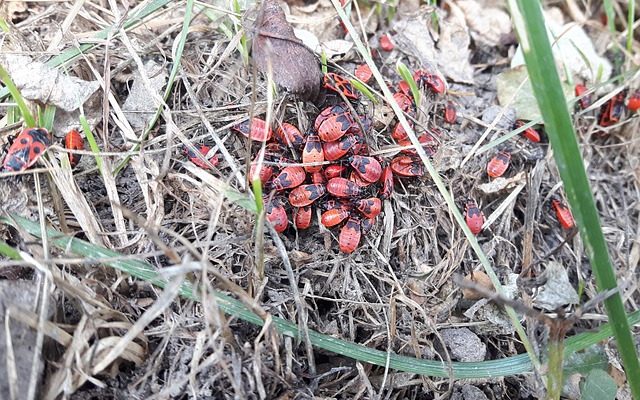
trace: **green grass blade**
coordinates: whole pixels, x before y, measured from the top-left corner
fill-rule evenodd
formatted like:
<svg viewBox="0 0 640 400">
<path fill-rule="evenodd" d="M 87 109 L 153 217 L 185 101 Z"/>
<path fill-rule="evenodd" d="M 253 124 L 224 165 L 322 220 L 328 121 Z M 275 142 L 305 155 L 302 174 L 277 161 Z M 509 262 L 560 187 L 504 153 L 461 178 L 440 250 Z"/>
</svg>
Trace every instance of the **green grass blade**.
<svg viewBox="0 0 640 400">
<path fill-rule="evenodd" d="M 453 362 L 450 370 L 448 365 L 440 361 L 426 360 L 396 354 L 370 348 L 309 330 L 309 337 L 314 346 L 364 362 L 384 367 L 388 364 L 391 369 L 438 377 L 448 377 L 450 371 L 456 379 L 471 379 L 508 376 L 529 372 L 533 369 L 526 353 L 501 359 L 473 363 Z M 50 243 L 61 250 L 96 261 L 161 287 L 167 284 L 152 265 L 140 260 L 131 259 L 119 253 L 61 233 L 51 228 L 46 231 Z M 226 313 L 253 324 L 262 326 L 264 321 L 241 302 L 214 290 L 218 306 Z M 596 332 L 583 333 L 567 339 L 565 349 L 565 355 L 580 351 L 598 343 L 611 335 L 612 329 L 609 324 L 605 324 Z M 40 224 L 14 214 L 8 217 L 0 217 L 0 222 L 19 227 L 35 237 L 41 237 Z M 299 326 L 275 316 L 272 320 L 274 326 L 281 334 L 299 339 Z M 181 288 L 181 295 L 190 299 L 199 300 L 190 283 L 184 283 Z M 629 324 L 640 323 L 640 310 L 629 315 Z M 7 246 L 2 246 L 0 241 L 0 254 L 7 254 Z M 567 369 L 576 368 L 571 365 L 564 365 Z"/>
<path fill-rule="evenodd" d="M 405 64 L 400 61 L 398 61 L 396 65 L 396 69 L 398 73 L 401 77 L 409 86 L 416 104 L 416 107 L 420 108 L 420 92 L 418 88 L 417 84 L 413 78 L 413 76 L 408 68 Z"/>
<path fill-rule="evenodd" d="M 5 89 L 10 93 L 17 105 L 28 128 L 29 127 L 36 127 L 36 122 L 30 110 L 20 92 L 16 86 L 7 72 L 1 64 L 0 66 L 0 79 L 5 85 Z"/>
<path fill-rule="evenodd" d="M 39 111 L 38 126 L 43 127 L 51 132 L 53 129 L 54 122 L 56 111 L 56 107 L 53 105 L 47 104 L 44 109 L 45 110 L 40 109 Z"/>
<path fill-rule="evenodd" d="M 355 89 L 359 91 L 365 96 L 372 102 L 376 104 L 379 102 L 375 95 L 374 95 L 364 83 L 357 79 L 350 79 L 350 82 Z"/>
<path fill-rule="evenodd" d="M 94 154 L 97 166 L 102 175 L 103 172 L 103 163 L 102 158 L 100 155 L 100 149 L 86 118 L 82 113 L 79 118 L 81 126 L 91 150 Z"/>
<path fill-rule="evenodd" d="M 627 2 L 628 7 L 627 22 L 627 31 L 626 48 L 629 53 L 632 54 L 633 48 L 634 21 L 636 0 Z"/>
<path fill-rule="evenodd" d="M 522 47 L 533 89 L 539 105 L 553 150 L 554 157 L 570 204 L 593 269 L 599 292 L 617 287 L 615 273 L 610 261 L 606 243 L 601 227 L 570 116 L 566 103 L 546 32 L 540 2 L 524 0 L 510 0 L 512 16 Z M 627 375 L 628 382 L 634 397 L 640 400 L 640 365 L 620 294 L 617 293 L 604 301 Z"/>
</svg>

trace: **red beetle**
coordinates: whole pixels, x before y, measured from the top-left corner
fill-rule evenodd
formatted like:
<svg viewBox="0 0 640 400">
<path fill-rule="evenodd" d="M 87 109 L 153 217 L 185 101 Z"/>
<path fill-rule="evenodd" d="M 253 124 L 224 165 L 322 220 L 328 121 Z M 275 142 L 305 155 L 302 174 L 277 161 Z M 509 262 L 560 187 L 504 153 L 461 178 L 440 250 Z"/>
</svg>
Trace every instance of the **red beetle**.
<svg viewBox="0 0 640 400">
<path fill-rule="evenodd" d="M 354 74 L 356 77 L 358 79 L 364 83 L 366 83 L 371 79 L 372 75 L 373 75 L 371 70 L 367 64 L 360 64 L 355 70 Z"/>
<path fill-rule="evenodd" d="M 334 196 L 339 197 L 356 197 L 360 195 L 361 191 L 360 187 L 355 183 L 345 178 L 337 177 L 329 180 L 326 186 L 327 191 Z"/>
<path fill-rule="evenodd" d="M 354 171 L 351 171 L 351 172 L 348 179 L 359 187 L 362 188 L 367 187 L 371 185 L 371 183 L 364 180 Z"/>
<path fill-rule="evenodd" d="M 51 144 L 51 136 L 47 130 L 43 128 L 28 128 L 21 131 L 17 136 L 9 148 L 6 156 L 3 162 L 3 171 L 11 171 L 16 172 L 25 170 L 32 166 L 43 153 Z"/>
<path fill-rule="evenodd" d="M 380 213 L 382 209 L 382 202 L 379 198 L 375 197 L 370 198 L 362 199 L 354 201 L 354 206 L 364 217 L 369 218 L 373 218 L 377 217 Z"/>
<path fill-rule="evenodd" d="M 438 94 L 443 94 L 446 89 L 446 84 L 437 74 L 426 71 L 421 69 L 414 72 L 413 77 L 416 82 L 421 85 L 429 87 L 432 91 Z"/>
<path fill-rule="evenodd" d="M 340 104 L 327 108 L 320 113 L 316 119 L 314 125 L 322 142 L 329 142 L 338 140 L 347 133 L 354 123 L 346 106 Z"/>
<path fill-rule="evenodd" d="M 328 73 L 324 75 L 323 84 L 324 88 L 325 88 L 341 93 L 346 97 L 353 100 L 357 100 L 358 96 L 349 80 L 348 80 L 342 76 L 335 73 Z"/>
<path fill-rule="evenodd" d="M 569 208 L 558 199 L 554 197 L 551 201 L 552 208 L 554 209 L 557 218 L 563 228 L 567 230 L 571 229 L 575 227 L 575 222 L 571 212 Z"/>
<path fill-rule="evenodd" d="M 390 166 L 386 166 L 383 170 L 380 180 L 380 182 L 382 185 L 379 194 L 382 198 L 382 199 L 386 199 L 390 198 L 393 192 L 394 183 L 393 180 L 393 171 Z"/>
<path fill-rule="evenodd" d="M 323 171 L 322 170 L 317 172 L 312 173 L 311 181 L 315 184 L 326 184 L 327 180 Z"/>
<path fill-rule="evenodd" d="M 297 166 L 286 166 L 280 173 L 273 181 L 274 188 L 278 191 L 295 188 L 300 185 L 304 182 L 306 178 L 306 174 L 304 168 Z"/>
<path fill-rule="evenodd" d="M 351 212 L 352 208 L 350 203 L 348 200 L 342 199 L 330 199 L 322 204 L 321 207 L 324 211 L 334 209 L 341 209 L 345 211 Z"/>
<path fill-rule="evenodd" d="M 382 173 L 382 168 L 378 160 L 373 157 L 365 156 L 355 155 L 350 158 L 350 164 L 362 179 L 368 182 L 373 183 L 377 182 L 380 178 Z"/>
<path fill-rule="evenodd" d="M 392 161 L 390 167 L 394 174 L 404 177 L 409 177 L 424 176 L 424 166 L 421 161 L 415 159 L 409 156 L 405 155 L 401 155 L 395 157 Z"/>
<path fill-rule="evenodd" d="M 395 47 L 388 34 L 384 34 L 382 35 L 381 35 L 379 40 L 380 48 L 384 51 L 388 51 L 386 52 L 392 51 Z"/>
<path fill-rule="evenodd" d="M 484 215 L 480 209 L 478 208 L 477 204 L 474 200 L 470 199 L 466 202 L 465 211 L 465 220 L 467 225 L 472 233 L 476 235 L 481 232 L 485 219 Z"/>
<path fill-rule="evenodd" d="M 413 109 L 413 102 L 411 98 L 407 95 L 401 92 L 397 92 L 393 94 L 393 98 L 397 103 L 401 110 L 406 113 Z"/>
<path fill-rule="evenodd" d="M 444 121 L 450 124 L 454 124 L 456 121 L 457 117 L 457 113 L 455 105 L 450 101 L 448 101 L 445 106 L 444 113 Z"/>
<path fill-rule="evenodd" d="M 255 171 L 258 166 L 257 162 L 253 161 L 251 164 L 249 176 L 252 181 L 256 177 L 256 173 L 258 173 L 258 177 L 263 185 L 267 184 L 272 177 L 274 172 L 274 168 L 269 165 L 262 165 L 260 171 Z"/>
<path fill-rule="evenodd" d="M 605 127 L 612 125 L 620 121 L 623 112 L 626 93 L 625 91 L 621 91 L 612 98 L 602 106 L 599 121 L 599 125 Z"/>
<path fill-rule="evenodd" d="M 321 218 L 321 222 L 325 227 L 329 228 L 338 225 L 350 216 L 350 212 L 342 208 L 334 208 L 326 210 L 322 213 Z"/>
<path fill-rule="evenodd" d="M 82 137 L 78 131 L 72 128 L 65 136 L 65 148 L 72 150 L 84 150 L 84 141 Z M 79 162 L 81 158 L 80 154 L 69 153 L 69 158 L 70 164 L 72 168 L 76 166 Z M 217 163 L 217 157 L 216 160 Z"/>
<path fill-rule="evenodd" d="M 339 141 L 327 142 L 323 143 L 323 148 L 325 160 L 332 161 L 338 160 L 346 155 L 358 142 L 356 138 L 351 135 L 342 137 Z"/>
<path fill-rule="evenodd" d="M 398 141 L 400 140 L 404 140 L 408 138 L 408 135 L 406 131 L 400 122 L 398 122 L 395 126 L 392 132 L 391 136 L 394 140 Z M 410 127 L 413 128 L 413 124 L 411 121 L 407 121 Z"/>
<path fill-rule="evenodd" d="M 586 94 L 588 90 L 585 84 L 576 84 L 575 87 L 575 96 L 580 98 L 578 101 L 580 108 L 584 110 L 590 106 L 592 102 L 591 101 L 591 95 L 586 95 Z"/>
<path fill-rule="evenodd" d="M 296 228 L 302 230 L 307 229 L 310 227 L 312 220 L 312 206 L 304 206 L 306 207 L 294 208 L 294 221 Z"/>
<path fill-rule="evenodd" d="M 633 93 L 629 98 L 627 103 L 627 107 L 630 112 L 635 113 L 639 108 L 640 110 L 640 90 L 638 90 Z"/>
<path fill-rule="evenodd" d="M 253 140 L 263 142 L 270 140 L 272 136 L 272 132 L 271 128 L 266 126 L 266 122 L 259 118 L 254 117 L 251 121 L 247 120 L 235 125 L 232 129 L 242 134 L 246 137 L 249 137 Z"/>
<path fill-rule="evenodd" d="M 409 84 L 405 81 L 403 80 L 398 83 L 398 89 L 404 94 L 408 96 L 410 96 L 412 95 L 411 90 Z"/>
<path fill-rule="evenodd" d="M 488 163 L 486 168 L 488 175 L 492 178 L 496 178 L 502 176 L 505 172 L 509 166 L 511 158 L 511 154 L 504 150 L 498 152 Z"/>
<path fill-rule="evenodd" d="M 297 207 L 302 207 L 307 206 L 311 204 L 316 200 L 321 197 L 326 193 L 326 189 L 324 185 L 320 184 L 306 184 L 297 187 L 290 192 L 289 197 L 289 201 L 292 206 Z"/>
<path fill-rule="evenodd" d="M 284 122 L 278 126 L 275 133 L 281 143 L 292 146 L 298 148 L 303 145 L 305 140 L 305 136 L 301 133 L 299 129 L 293 125 L 289 123 Z"/>
<path fill-rule="evenodd" d="M 345 173 L 347 167 L 343 165 L 334 164 L 336 165 L 331 165 L 327 166 L 324 170 L 324 174 L 327 180 L 337 177 L 343 176 L 341 175 Z"/>
<path fill-rule="evenodd" d="M 307 135 L 307 139 L 302 155 L 302 160 L 304 164 L 317 163 L 325 161 L 323 148 L 318 135 L 314 134 Z M 320 171 L 323 167 L 320 165 L 311 165 L 303 167 L 306 171 L 311 173 Z"/>
<path fill-rule="evenodd" d="M 433 156 L 436 151 L 437 143 L 434 139 L 430 134 L 425 132 L 418 137 L 418 142 L 422 144 L 425 151 L 429 156 Z M 406 146 L 412 146 L 412 143 L 408 137 L 407 138 L 398 140 L 398 145 L 405 147 Z M 405 154 L 417 155 L 417 151 L 413 148 L 407 148 L 400 151 Z"/>
<path fill-rule="evenodd" d="M 344 253 L 352 253 L 358 247 L 361 237 L 361 225 L 359 220 L 351 217 L 347 222 L 341 229 L 339 237 L 339 246 L 340 250 Z"/>
<path fill-rule="evenodd" d="M 536 143 L 540 142 L 541 140 L 540 134 L 536 130 L 531 127 L 529 127 L 522 132 L 522 135 L 529 140 Z M 515 129 L 517 129 L 521 127 L 526 124 L 526 122 L 522 120 L 516 120 L 515 125 Z"/>
<path fill-rule="evenodd" d="M 282 201 L 279 199 L 274 199 L 266 205 L 265 210 L 265 216 L 268 221 L 272 224 L 274 228 L 278 233 L 282 233 L 287 229 L 288 225 L 288 219 L 287 214 Z"/>
<path fill-rule="evenodd" d="M 217 165 L 219 161 L 218 155 L 216 154 L 208 158 L 206 157 L 210 151 L 210 147 L 204 145 L 195 146 L 197 150 L 206 161 L 202 160 L 195 152 L 186 147 L 185 147 L 184 151 L 190 161 L 197 166 L 203 169 L 208 170 Z M 67 137 L 64 141 L 66 142 Z"/>
</svg>

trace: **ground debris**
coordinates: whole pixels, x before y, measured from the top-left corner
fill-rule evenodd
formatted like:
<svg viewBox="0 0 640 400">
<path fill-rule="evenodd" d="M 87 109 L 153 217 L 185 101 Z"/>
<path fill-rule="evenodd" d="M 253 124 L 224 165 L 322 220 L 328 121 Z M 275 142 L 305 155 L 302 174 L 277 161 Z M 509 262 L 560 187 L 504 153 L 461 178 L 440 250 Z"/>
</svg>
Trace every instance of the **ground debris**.
<svg viewBox="0 0 640 400">
<path fill-rule="evenodd" d="M 547 264 L 544 274 L 546 282 L 542 287 L 535 298 L 533 304 L 537 307 L 551 311 L 568 304 L 577 304 L 579 300 L 579 296 L 569 280 L 565 267 L 558 262 L 552 261 Z"/>
<path fill-rule="evenodd" d="M 271 69 L 275 83 L 303 99 L 315 99 L 319 93 L 322 75 L 318 61 L 312 52 L 295 36 L 293 28 L 286 20 L 284 12 L 275 0 L 265 0 L 256 21 L 252 51 L 252 57 L 259 71 L 265 74 Z"/>
</svg>

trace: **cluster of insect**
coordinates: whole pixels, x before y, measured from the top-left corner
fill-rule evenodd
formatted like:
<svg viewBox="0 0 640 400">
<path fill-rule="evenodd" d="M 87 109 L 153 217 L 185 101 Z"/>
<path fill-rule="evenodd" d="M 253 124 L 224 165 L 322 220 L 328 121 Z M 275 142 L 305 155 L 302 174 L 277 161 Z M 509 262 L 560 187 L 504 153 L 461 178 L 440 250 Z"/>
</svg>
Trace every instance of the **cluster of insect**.
<svg viewBox="0 0 640 400">
<path fill-rule="evenodd" d="M 634 113 L 640 109 L 640 90 L 636 91 L 628 97 L 626 88 L 617 93 L 602 105 L 598 113 L 598 124 L 602 127 L 608 127 L 620 122 L 623 118 L 625 107 L 630 113 Z M 578 99 L 578 107 L 583 110 L 588 109 L 592 104 L 592 94 L 589 89 L 585 84 L 580 83 L 575 85 L 575 94 Z"/>
<path fill-rule="evenodd" d="M 424 176 L 424 166 L 412 148 L 403 149 L 389 161 L 372 154 L 367 142 L 373 123 L 365 111 L 357 110 L 361 105 L 358 93 L 347 79 L 337 73 L 326 73 L 322 84 L 327 92 L 326 105 L 315 118 L 313 125 L 304 133 L 290 122 L 278 122 L 272 130 L 261 118 L 253 118 L 231 128 L 254 141 L 266 143 L 255 152 L 249 175 L 260 179 L 264 188 L 265 216 L 279 233 L 284 232 L 292 225 L 300 231 L 311 227 L 315 210 L 319 210 L 320 224 L 329 229 L 338 229 L 339 250 L 349 254 L 357 249 L 362 239 L 374 226 L 383 206 L 383 201 L 392 195 L 395 180 Z M 436 95 L 444 93 L 446 84 L 437 76 L 420 69 L 415 75 L 416 82 Z M 401 85 L 394 98 L 406 114 L 415 114 L 415 106 L 407 86 Z M 396 124 L 392 136 L 400 146 L 406 146 L 411 143 L 401 124 Z M 437 142 L 426 132 L 419 139 L 429 153 L 433 153 Z M 365 83 L 371 78 L 371 71 L 365 66 L 359 66 L 354 75 Z M 449 104 L 446 120 L 455 122 L 455 109 Z M 209 149 L 200 149 L 203 154 Z"/>
<path fill-rule="evenodd" d="M 2 172 L 19 172 L 27 169 L 34 165 L 39 158 L 45 151 L 53 143 L 52 136 L 46 128 L 26 128 L 19 133 L 12 141 L 2 164 Z M 84 141 L 78 130 L 72 129 L 65 135 L 64 144 L 65 148 L 69 150 L 84 150 Z M 69 152 L 68 155 L 71 166 L 74 167 L 80 162 L 81 154 Z"/>
</svg>

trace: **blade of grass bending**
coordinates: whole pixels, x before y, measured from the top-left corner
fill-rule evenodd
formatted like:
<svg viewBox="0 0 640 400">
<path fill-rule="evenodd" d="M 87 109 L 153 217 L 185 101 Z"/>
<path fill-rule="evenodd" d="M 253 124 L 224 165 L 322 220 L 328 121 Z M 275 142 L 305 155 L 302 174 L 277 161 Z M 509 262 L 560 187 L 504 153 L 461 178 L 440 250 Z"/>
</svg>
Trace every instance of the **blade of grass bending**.
<svg viewBox="0 0 640 400">
<path fill-rule="evenodd" d="M 452 196 L 427 156 L 425 151 L 396 101 L 394 99 L 384 79 L 356 32 L 353 26 L 346 16 L 338 0 L 330 0 L 353 40 L 361 56 L 369 66 L 384 95 L 406 132 L 411 142 L 433 181 L 446 203 L 451 214 L 465 235 L 470 245 L 498 293 L 505 295 L 504 290 L 488 259 L 480 247 L 476 238 L 467 225 Z M 517 315 L 511 307 L 505 307 L 506 312 L 524 347 L 535 369 L 539 370 L 540 363 Z"/>
<path fill-rule="evenodd" d="M 100 155 L 100 149 L 96 140 L 92 132 L 89 124 L 84 114 L 81 114 L 79 118 L 81 126 L 91 150 L 94 153 L 97 166 L 102 175 L 103 163 L 102 158 Z"/>
<path fill-rule="evenodd" d="M 440 361 L 426 360 L 381 351 L 309 330 L 309 336 L 314 346 L 360 361 L 384 367 L 387 365 L 394 370 L 402 371 L 437 377 L 449 377 L 449 366 Z M 64 235 L 55 229 L 49 228 L 47 234 L 51 244 L 61 250 L 70 252 L 78 256 L 97 261 L 160 287 L 164 287 L 167 283 L 152 265 L 140 260 L 131 259 L 124 255 L 73 237 Z M 450 363 L 455 379 L 469 379 L 508 376 L 531 372 L 532 368 L 529 358 L 526 353 L 501 359 L 471 363 L 457 362 Z M 224 312 L 242 320 L 260 326 L 265 322 L 241 302 L 217 291 L 213 291 L 217 304 Z M 611 324 L 605 324 L 596 332 L 581 333 L 566 340 L 565 355 L 583 350 L 609 337 L 612 332 Z M 19 227 L 35 237 L 41 238 L 40 224 L 12 214 L 7 217 L 0 217 L 0 222 Z M 278 317 L 273 317 L 272 321 L 279 333 L 298 339 L 300 330 L 297 325 Z M 187 298 L 198 301 L 198 297 L 189 283 L 183 283 L 180 294 Z M 640 310 L 629 315 L 629 323 L 634 324 L 640 323 Z M 16 254 L 11 249 L 0 242 L 0 254 Z M 566 365 L 570 370 L 573 365 Z"/>
<path fill-rule="evenodd" d="M 545 27 L 540 3 L 526 0 L 510 0 L 509 4 L 517 33 L 519 37 L 534 92 L 541 111 L 553 151 L 554 157 L 570 204 L 595 275 L 598 290 L 603 291 L 617 287 L 615 272 L 609 258 L 607 246 L 601 227 L 571 119 L 562 90 Z M 627 375 L 628 382 L 634 397 L 640 400 L 640 365 L 620 293 L 616 293 L 604 301 Z"/>
<path fill-rule="evenodd" d="M 380 102 L 378 100 L 373 94 L 364 83 L 357 79 L 350 79 L 350 82 L 355 89 L 359 91 L 365 96 L 372 102 L 376 104 Z"/>
<path fill-rule="evenodd" d="M 399 60 L 396 64 L 396 70 L 401 77 L 409 86 L 416 104 L 416 107 L 420 108 L 420 92 L 414 79 L 410 71 L 406 65 Z"/>
<path fill-rule="evenodd" d="M 15 85 L 8 73 L 1 64 L 0 66 L 0 80 L 2 80 L 5 85 L 5 89 L 11 94 L 18 107 L 27 126 L 28 127 L 36 127 L 36 122 L 32 114 L 20 92 Z"/>
</svg>

